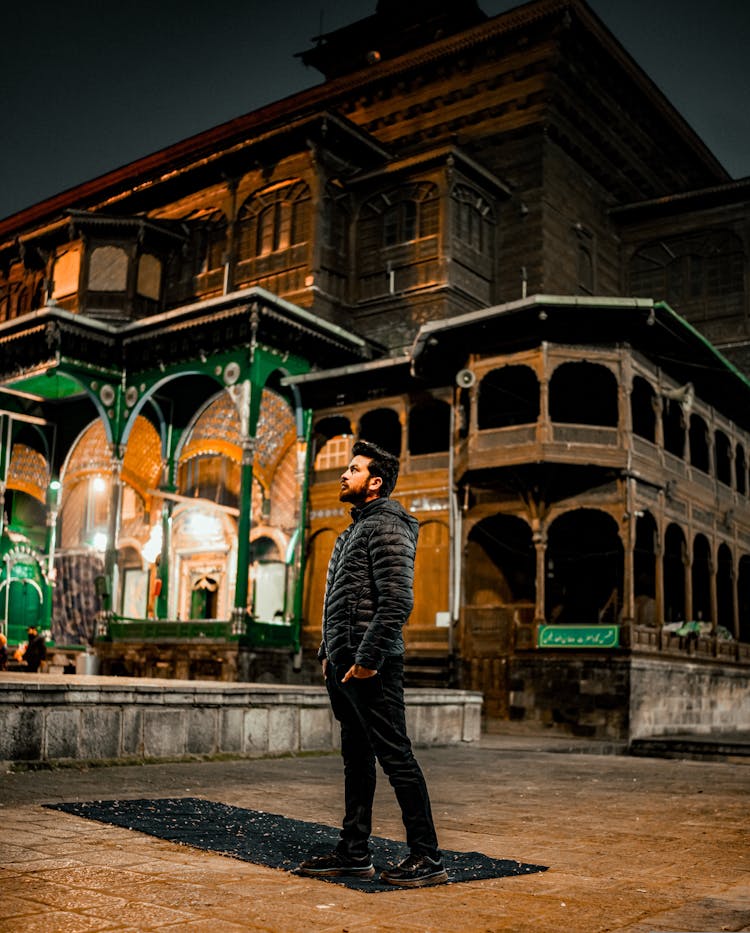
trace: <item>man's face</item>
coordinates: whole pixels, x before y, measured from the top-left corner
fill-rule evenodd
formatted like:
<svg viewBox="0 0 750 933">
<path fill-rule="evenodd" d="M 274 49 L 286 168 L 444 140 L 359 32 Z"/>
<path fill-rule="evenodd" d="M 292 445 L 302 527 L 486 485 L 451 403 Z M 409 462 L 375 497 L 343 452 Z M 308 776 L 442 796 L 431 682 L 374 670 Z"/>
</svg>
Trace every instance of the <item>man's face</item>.
<svg viewBox="0 0 750 933">
<path fill-rule="evenodd" d="M 360 506 L 378 497 L 382 479 L 378 477 L 372 477 L 369 472 L 370 458 L 360 455 L 353 457 L 346 471 L 341 475 L 339 500 L 343 502 L 350 502 L 356 506 Z"/>
</svg>

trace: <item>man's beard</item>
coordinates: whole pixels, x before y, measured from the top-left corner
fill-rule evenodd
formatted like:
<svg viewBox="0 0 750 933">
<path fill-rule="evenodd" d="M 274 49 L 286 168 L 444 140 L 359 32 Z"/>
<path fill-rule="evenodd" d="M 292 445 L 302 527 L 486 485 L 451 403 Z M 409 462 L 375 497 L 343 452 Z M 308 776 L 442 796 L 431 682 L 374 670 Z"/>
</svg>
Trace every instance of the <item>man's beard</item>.
<svg viewBox="0 0 750 933">
<path fill-rule="evenodd" d="M 357 491 L 350 488 L 342 488 L 339 494 L 339 501 L 349 503 L 356 507 L 360 506 L 365 502 L 365 490 Z"/>
</svg>

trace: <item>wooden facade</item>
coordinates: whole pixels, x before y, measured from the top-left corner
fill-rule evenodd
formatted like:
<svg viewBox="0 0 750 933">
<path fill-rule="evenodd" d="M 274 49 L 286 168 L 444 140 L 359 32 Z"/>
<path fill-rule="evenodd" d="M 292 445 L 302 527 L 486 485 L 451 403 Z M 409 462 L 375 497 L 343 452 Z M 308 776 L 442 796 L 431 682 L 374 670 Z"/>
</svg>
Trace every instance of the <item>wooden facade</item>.
<svg viewBox="0 0 750 933">
<path fill-rule="evenodd" d="M 532 715 L 516 672 L 534 657 L 544 625 L 607 626 L 617 630 L 617 650 L 587 651 L 604 665 L 637 652 L 746 666 L 750 649 L 750 384 L 747 180 L 734 181 L 582 0 L 537 0 L 490 19 L 473 2 L 380 3 L 370 17 L 322 38 L 301 57 L 325 76 L 320 85 L 203 133 L 0 221 L 0 378 L 5 534 L 19 535 L 42 555 L 48 594 L 39 611 L 57 639 L 97 640 L 108 669 L 182 676 L 312 678 L 325 566 L 333 539 L 349 519 L 337 500 L 337 480 L 356 436 L 377 440 L 403 458 L 397 495 L 421 523 L 415 612 L 407 631 L 413 682 L 450 682 L 484 690 L 489 716 Z M 675 633 L 695 622 L 694 637 Z"/>
</svg>

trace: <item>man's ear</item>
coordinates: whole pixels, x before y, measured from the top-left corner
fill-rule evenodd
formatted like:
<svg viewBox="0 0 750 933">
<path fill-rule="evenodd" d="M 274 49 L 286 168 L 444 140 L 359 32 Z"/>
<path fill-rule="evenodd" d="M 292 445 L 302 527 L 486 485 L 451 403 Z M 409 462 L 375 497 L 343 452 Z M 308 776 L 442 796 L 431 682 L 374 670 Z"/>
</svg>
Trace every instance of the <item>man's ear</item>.
<svg viewBox="0 0 750 933">
<path fill-rule="evenodd" d="M 381 476 L 372 476 L 372 474 L 369 478 L 369 482 L 368 489 L 371 492 L 378 492 L 381 486 L 383 481 Z"/>
</svg>

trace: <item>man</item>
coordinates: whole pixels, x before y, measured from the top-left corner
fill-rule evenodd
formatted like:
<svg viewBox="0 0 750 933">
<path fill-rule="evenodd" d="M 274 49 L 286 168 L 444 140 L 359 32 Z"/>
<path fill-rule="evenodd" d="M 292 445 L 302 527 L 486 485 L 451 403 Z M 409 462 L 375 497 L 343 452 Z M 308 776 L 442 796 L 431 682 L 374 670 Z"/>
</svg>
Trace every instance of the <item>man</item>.
<svg viewBox="0 0 750 933">
<path fill-rule="evenodd" d="M 381 880 L 397 886 L 416 887 L 448 881 L 435 833 L 426 781 L 412 751 L 406 728 L 403 686 L 403 627 L 413 606 L 413 577 L 418 524 L 398 503 L 389 499 L 398 477 L 399 459 L 374 444 L 360 440 L 353 448 L 351 463 L 341 477 L 340 501 L 353 504 L 351 525 L 336 539 L 328 569 L 323 614 L 323 636 L 319 654 L 332 709 L 340 724 L 345 790 L 345 812 L 339 843 L 331 853 L 306 860 L 299 867 L 300 873 L 311 876 L 350 876 L 370 878 L 375 874 L 369 851 L 377 759 L 389 779 L 401 809 L 410 854 L 396 867 L 382 872 Z"/>
<path fill-rule="evenodd" d="M 38 633 L 36 626 L 31 626 L 27 628 L 28 642 L 23 656 L 29 672 L 37 672 L 43 666 L 47 656 L 47 652 L 46 643 L 43 635 Z"/>
</svg>

